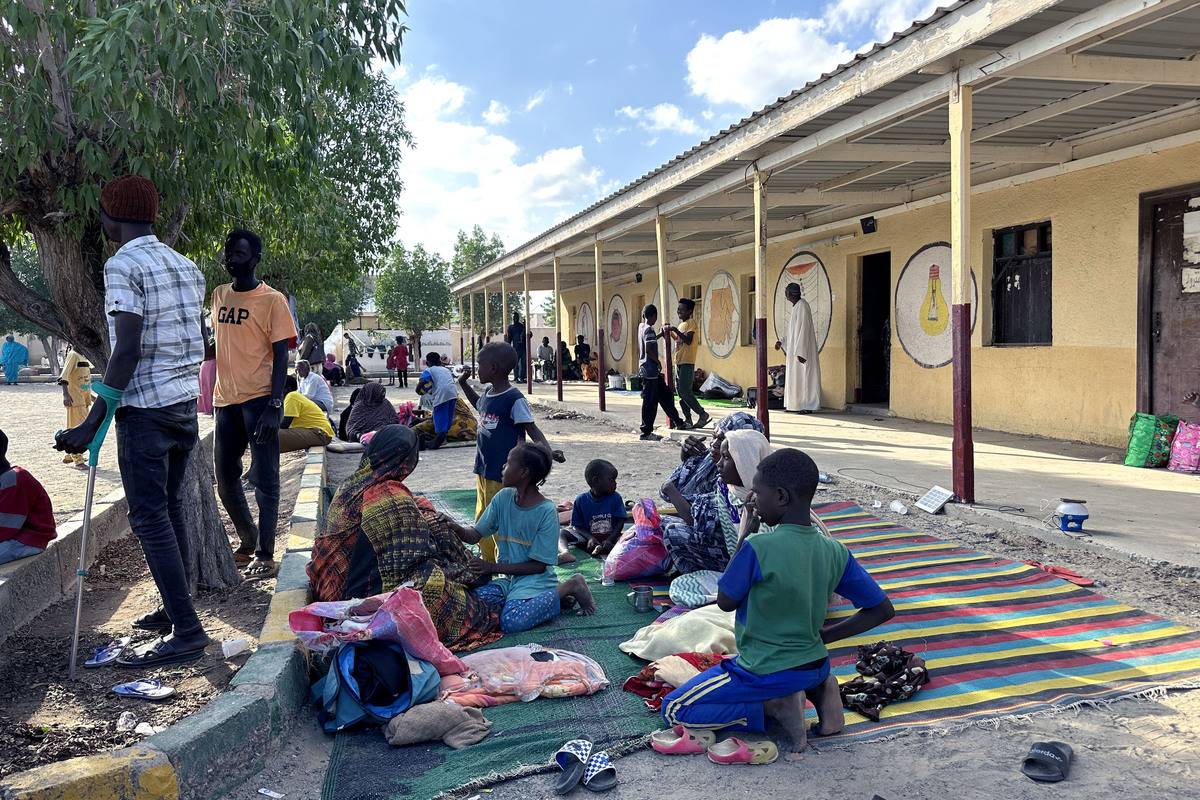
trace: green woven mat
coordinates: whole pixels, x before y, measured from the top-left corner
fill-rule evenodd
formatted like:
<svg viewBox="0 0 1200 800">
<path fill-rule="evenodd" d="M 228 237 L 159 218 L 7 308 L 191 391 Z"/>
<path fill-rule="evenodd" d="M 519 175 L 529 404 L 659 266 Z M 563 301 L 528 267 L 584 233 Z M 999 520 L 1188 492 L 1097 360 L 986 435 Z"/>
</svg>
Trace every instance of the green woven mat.
<svg viewBox="0 0 1200 800">
<path fill-rule="evenodd" d="M 706 406 L 724 408 L 738 408 L 743 409 L 747 408 L 745 399 L 714 399 L 698 397 L 697 398 L 702 406 Z"/>
<path fill-rule="evenodd" d="M 337 734 L 322 794 L 323 800 L 430 798 L 459 789 L 464 790 L 547 769 L 553 753 L 566 740 L 585 736 L 614 755 L 639 745 L 645 736 L 661 726 L 658 715 L 647 710 L 641 698 L 621 690 L 622 683 L 641 668 L 643 663 L 619 651 L 617 646 L 654 619 L 654 614 L 636 614 L 627 599 L 628 587 L 620 583 L 613 587 L 601 586 L 599 563 L 577 549 L 578 567 L 558 569 L 560 579 L 579 571 L 587 577 L 599 609 L 591 618 L 569 615 L 525 633 L 506 636 L 495 648 L 531 643 L 583 653 L 596 660 L 604 669 L 611 687 L 589 697 L 539 700 L 485 709 L 485 716 L 494 723 L 490 736 L 479 744 L 457 752 L 439 743 L 390 748 L 377 728 Z M 426 495 L 436 504 L 467 517 L 474 516 L 474 490 L 457 490 Z"/>
</svg>

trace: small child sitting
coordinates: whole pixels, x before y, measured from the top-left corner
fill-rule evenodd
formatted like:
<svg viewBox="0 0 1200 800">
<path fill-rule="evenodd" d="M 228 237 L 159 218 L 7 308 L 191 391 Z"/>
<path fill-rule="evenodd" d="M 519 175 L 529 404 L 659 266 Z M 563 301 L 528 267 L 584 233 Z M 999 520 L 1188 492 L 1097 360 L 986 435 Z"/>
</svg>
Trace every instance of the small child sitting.
<svg viewBox="0 0 1200 800">
<path fill-rule="evenodd" d="M 618 470 L 610 461 L 596 458 L 587 464 L 583 475 L 590 490 L 582 493 L 574 499 L 570 526 L 562 529 L 563 546 L 578 545 L 594 556 L 604 556 L 610 551 L 618 539 L 627 519 L 624 501 L 616 489 Z"/>
<path fill-rule="evenodd" d="M 761 460 L 753 482 L 758 518 L 769 529 L 744 539 L 719 581 L 717 603 L 723 611 L 735 611 L 735 636 L 738 655 L 700 674 L 667 696 L 661 708 L 668 726 L 765 731 L 765 714 L 776 718 L 789 733 L 795 753 L 806 747 L 804 712 L 806 692 L 818 711 L 819 722 L 813 729 L 814 735 L 833 735 L 843 730 L 844 718 L 838 682 L 831 672 L 826 643 L 853 637 L 886 622 L 895 615 L 890 600 L 839 540 L 822 535 L 811 523 L 810 505 L 818 483 L 818 469 L 810 457 L 796 449 L 782 449 Z M 829 597 L 833 592 L 851 601 L 858 610 L 853 616 L 825 624 Z"/>
<path fill-rule="evenodd" d="M 553 457 L 548 447 L 530 444 L 518 444 L 509 451 L 502 473 L 502 486 L 473 527 L 465 527 L 444 516 L 447 524 L 465 544 L 477 544 L 485 537 L 494 536 L 497 549 L 497 562 L 476 559 L 474 566 L 482 574 L 512 576 L 495 579 L 475 591 L 489 605 L 500 608 L 501 629 L 506 633 L 525 631 L 557 617 L 564 605 L 577 605 L 581 614 L 589 615 L 595 612 L 595 603 L 583 576 L 577 574 L 560 584 L 555 577 L 559 524 L 555 505 L 541 494 L 539 488 L 550 472 Z"/>
</svg>

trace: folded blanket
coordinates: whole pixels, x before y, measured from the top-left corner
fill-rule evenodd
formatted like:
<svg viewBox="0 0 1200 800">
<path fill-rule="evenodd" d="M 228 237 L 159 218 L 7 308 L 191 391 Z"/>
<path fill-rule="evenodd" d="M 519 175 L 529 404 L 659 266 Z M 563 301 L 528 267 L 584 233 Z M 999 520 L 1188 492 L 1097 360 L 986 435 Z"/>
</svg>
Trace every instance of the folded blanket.
<svg viewBox="0 0 1200 800">
<path fill-rule="evenodd" d="M 492 725 L 478 708 L 468 708 L 449 702 L 431 702 L 415 706 L 395 717 L 385 726 L 384 735 L 390 745 L 399 746 L 440 740 L 456 750 L 479 742 L 487 736 Z"/>
<path fill-rule="evenodd" d="M 482 651 L 462 657 L 468 671 L 460 676 L 447 676 L 441 685 L 442 698 L 468 707 L 490 707 L 517 701 L 527 702 L 542 697 L 548 698 L 589 695 L 608 687 L 609 683 L 600 665 L 589 657 L 573 652 L 531 644 Z"/>
<path fill-rule="evenodd" d="M 736 654 L 733 612 L 724 612 L 712 604 L 692 611 L 659 624 L 651 624 L 638 630 L 632 638 L 618 646 L 622 652 L 650 661 L 683 652 L 698 653 Z"/>
</svg>

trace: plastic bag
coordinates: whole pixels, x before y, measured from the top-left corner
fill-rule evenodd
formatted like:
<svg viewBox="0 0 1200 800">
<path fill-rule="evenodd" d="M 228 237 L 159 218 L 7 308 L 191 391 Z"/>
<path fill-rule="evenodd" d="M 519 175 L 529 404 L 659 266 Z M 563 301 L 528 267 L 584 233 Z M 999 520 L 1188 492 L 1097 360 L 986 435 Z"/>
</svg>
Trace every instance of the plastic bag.
<svg viewBox="0 0 1200 800">
<path fill-rule="evenodd" d="M 722 378 L 715 373 L 711 373 L 701 386 L 700 393 L 705 397 L 711 399 L 732 399 L 742 396 L 744 390 L 740 386 Z"/>
<path fill-rule="evenodd" d="M 610 686 L 605 674 L 597 661 L 578 653 L 531 644 L 483 651 L 464 656 L 463 661 L 469 671 L 465 676 L 443 682 L 444 697 L 463 706 L 485 707 L 518 701 L 526 702 L 541 698 L 590 695 Z"/>
<path fill-rule="evenodd" d="M 289 625 L 303 646 L 317 652 L 327 652 L 346 642 L 376 640 L 400 643 L 414 657 L 432 664 L 441 675 L 457 674 L 466 671 L 464 663 L 456 657 L 440 642 L 435 628 L 418 591 L 403 586 L 391 592 L 360 600 L 320 602 L 310 604 L 289 614 Z"/>
<path fill-rule="evenodd" d="M 1128 466 L 1154 468 L 1166 466 L 1170 460 L 1172 440 L 1179 421 L 1177 417 L 1135 413 L 1131 418 L 1129 428 L 1129 441 L 1124 465 Z"/>
<path fill-rule="evenodd" d="M 633 510 L 634 526 L 623 533 L 608 555 L 604 565 L 604 577 L 617 582 L 661 574 L 670 564 L 669 555 L 663 541 L 661 518 L 653 500 L 644 497 L 635 504 Z"/>
<path fill-rule="evenodd" d="M 1180 422 L 1171 445 L 1170 458 L 1168 466 L 1169 470 L 1187 474 L 1200 474 L 1200 423 Z"/>
</svg>

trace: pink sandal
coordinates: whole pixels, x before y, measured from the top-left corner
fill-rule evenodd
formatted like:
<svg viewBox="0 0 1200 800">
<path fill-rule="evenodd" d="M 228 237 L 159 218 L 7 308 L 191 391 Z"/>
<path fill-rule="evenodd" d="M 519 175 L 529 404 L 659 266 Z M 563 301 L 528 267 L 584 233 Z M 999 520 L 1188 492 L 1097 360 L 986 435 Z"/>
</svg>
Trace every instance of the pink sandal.
<svg viewBox="0 0 1200 800">
<path fill-rule="evenodd" d="M 707 752 L 709 760 L 716 764 L 729 765 L 763 765 L 770 764 L 777 760 L 779 753 L 777 746 L 771 741 L 748 742 L 732 737 L 709 747 Z"/>
<path fill-rule="evenodd" d="M 710 731 L 690 731 L 681 725 L 677 725 L 670 729 L 657 731 L 651 737 L 651 746 L 656 752 L 667 755 L 691 755 L 705 753 L 716 741 L 715 735 Z"/>
</svg>

